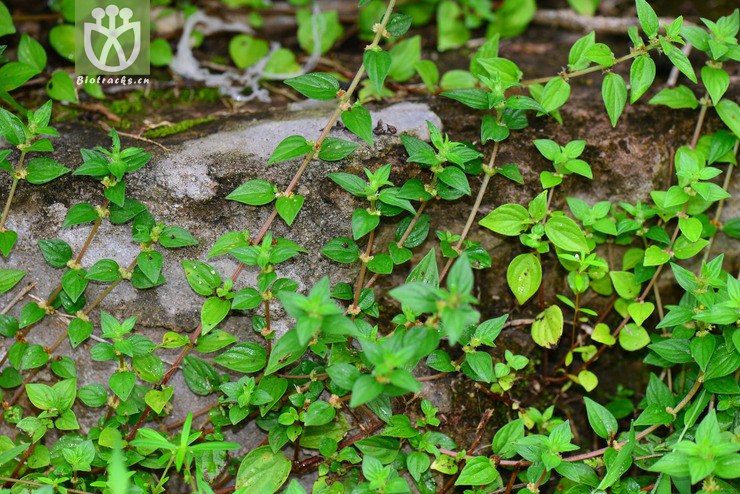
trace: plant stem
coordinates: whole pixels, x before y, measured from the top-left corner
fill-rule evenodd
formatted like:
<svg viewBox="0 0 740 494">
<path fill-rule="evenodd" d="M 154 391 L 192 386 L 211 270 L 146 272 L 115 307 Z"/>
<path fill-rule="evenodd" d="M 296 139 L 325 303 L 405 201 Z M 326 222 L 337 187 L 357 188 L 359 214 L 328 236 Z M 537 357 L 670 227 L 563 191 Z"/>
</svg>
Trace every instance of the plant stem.
<svg viewBox="0 0 740 494">
<path fill-rule="evenodd" d="M 98 217 L 95 221 L 78 255 L 75 259 L 76 264 L 80 264 L 83 258 L 91 244 L 99 228 L 102 221 L 102 217 Z M 61 282 L 54 290 L 47 300 L 47 304 L 51 304 L 56 297 L 60 294 L 63 288 Z M 102 208 L 106 210 L 111 202 L 106 198 L 103 203 Z M 30 330 L 31 326 L 27 329 Z"/>
<path fill-rule="evenodd" d="M 313 148 L 305 157 L 296 173 L 284 193 L 290 193 L 297 185 L 311 160 L 317 155 L 323 141 L 340 116 L 346 103 L 350 100 L 365 72 L 364 65 L 361 65 L 356 74 L 350 86 L 342 97 L 330 119 Z M 165 386 L 172 377 L 194 345 L 202 330 L 202 326 L 200 323 L 193 332 L 190 338 L 191 344 L 183 348 L 181 352 L 169 370 L 165 373 L 160 381 L 159 386 Z M 396 0 L 389 0 L 387 8 L 373 41 L 367 49 L 373 49 L 379 45 L 391 16 Z M 260 229 L 257 237 L 253 239 L 252 243 L 256 244 L 261 241 L 277 217 L 277 211 L 274 207 L 272 212 Z M 152 408 L 147 406 L 129 433 L 128 442 L 134 438 L 138 429 L 145 423 Z M 240 262 L 231 277 L 232 281 L 236 280 L 244 268 L 244 264 Z"/>
<path fill-rule="evenodd" d="M 537 84 L 543 84 L 558 77 L 564 77 L 566 80 L 603 70 L 605 70 L 624 62 L 635 58 L 648 52 L 651 50 L 659 47 L 659 43 L 651 43 L 638 49 L 634 49 L 628 54 L 616 59 L 613 65 L 609 66 L 603 65 L 598 65 L 584 69 L 568 73 L 566 72 L 553 76 L 549 76 L 528 80 L 522 81 L 520 85 L 527 86 Z"/>
<path fill-rule="evenodd" d="M 733 171 L 736 166 L 730 163 L 726 172 L 723 184 L 723 189 L 728 193 L 732 178 Z M 713 220 L 714 225 L 718 225 L 722 214 L 725 202 L 723 197 L 718 203 Z M 715 233 L 709 240 L 709 244 L 705 249 L 702 261 L 704 265 L 708 260 L 716 235 Z M 733 151 L 733 155 L 736 156 L 738 151 L 738 146 L 740 145 L 740 141 L 736 141 Z"/>
<path fill-rule="evenodd" d="M 364 278 L 367 271 L 367 261 L 363 259 L 356 285 L 351 315 L 351 319 L 354 320 L 359 310 L 359 303 L 361 292 L 363 288 Z M 375 228 L 370 232 L 367 246 L 365 252 L 365 259 L 369 258 L 371 254 L 375 235 Z"/>
<path fill-rule="evenodd" d="M 154 492 L 159 492 L 167 478 L 167 473 L 172 464 L 176 455 L 172 454 L 163 472 L 157 485 L 154 490 Z"/>
<path fill-rule="evenodd" d="M 0 218 L 0 232 L 5 231 L 5 223 L 7 219 L 17 186 L 20 179 L 16 173 L 19 172 L 23 165 L 24 159 L 25 161 L 26 151 L 21 151 L 19 161 L 16 167 L 10 191 L 4 207 L 2 215 Z"/>
<path fill-rule="evenodd" d="M 700 137 L 701 131 L 706 114 L 709 103 L 709 96 L 705 92 L 705 96 L 701 99 L 702 102 L 699 115 L 695 127 L 690 146 L 693 149 L 695 149 L 697 144 Z"/>
<path fill-rule="evenodd" d="M 92 303 L 91 305 L 84 310 L 84 314 L 89 315 L 92 311 L 96 307 L 104 300 L 123 279 L 124 278 L 119 278 L 119 279 L 110 284 Z M 134 269 L 137 263 L 137 258 L 134 258 L 131 264 L 127 267 L 127 271 L 130 272 Z"/>
<path fill-rule="evenodd" d="M 492 175 L 486 173 L 482 182 L 477 196 L 460 237 L 454 249 L 459 252 L 475 220 Z M 496 141 L 494 145 L 492 152 L 487 168 L 492 170 L 495 165 L 496 159 L 498 154 L 500 142 Z M 440 275 L 440 282 L 445 278 L 455 259 L 449 258 Z"/>
</svg>

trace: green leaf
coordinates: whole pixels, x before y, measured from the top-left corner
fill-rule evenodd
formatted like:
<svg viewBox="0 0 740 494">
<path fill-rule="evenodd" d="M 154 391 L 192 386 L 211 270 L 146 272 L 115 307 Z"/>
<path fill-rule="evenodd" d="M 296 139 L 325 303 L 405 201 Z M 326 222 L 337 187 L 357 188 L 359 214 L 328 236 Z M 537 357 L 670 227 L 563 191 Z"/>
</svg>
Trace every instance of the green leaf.
<svg viewBox="0 0 740 494">
<path fill-rule="evenodd" d="M 480 225 L 502 235 L 513 236 L 519 235 L 528 228 L 530 223 L 528 211 L 523 206 L 516 204 L 505 204 L 500 206 L 490 213 L 480 221 Z"/>
<path fill-rule="evenodd" d="M 547 348 L 552 348 L 557 345 L 563 332 L 563 316 L 561 308 L 556 305 L 552 305 L 537 316 L 532 326 L 532 337 L 537 345 Z"/>
<path fill-rule="evenodd" d="M 312 144 L 307 141 L 303 136 L 298 135 L 294 135 L 285 138 L 275 149 L 268 160 L 268 165 L 292 159 L 309 153 L 313 148 Z"/>
<path fill-rule="evenodd" d="M 71 346 L 75 348 L 90 337 L 93 331 L 93 326 L 91 322 L 76 318 L 70 322 L 68 329 L 68 334 Z"/>
<path fill-rule="evenodd" d="M 106 404 L 108 397 L 107 392 L 104 386 L 98 383 L 94 383 L 81 387 L 78 391 L 78 397 L 86 406 L 93 407 L 100 407 Z"/>
<path fill-rule="evenodd" d="M 18 237 L 16 232 L 11 230 L 6 230 L 4 231 L 0 231 L 0 252 L 6 257 L 8 256 L 15 245 Z"/>
<path fill-rule="evenodd" d="M 329 11 L 313 14 L 311 13 L 311 9 L 299 9 L 297 14 L 298 26 L 297 36 L 300 48 L 309 53 L 313 53 L 318 52 L 322 54 L 326 52 L 339 40 L 343 33 L 342 23 L 339 20 L 339 15 L 337 11 Z M 315 38 L 318 40 L 318 46 L 316 46 Z"/>
<path fill-rule="evenodd" d="M 499 474 L 488 457 L 484 456 L 477 456 L 467 460 L 463 469 L 454 485 L 487 485 L 493 483 L 499 478 Z"/>
<path fill-rule="evenodd" d="M 735 102 L 725 98 L 716 105 L 716 110 L 720 118 L 735 135 L 736 137 L 740 138 L 740 106 Z"/>
<path fill-rule="evenodd" d="M 18 270 L 12 269 L 0 269 L 0 293 L 4 293 L 8 291 L 14 287 L 25 275 L 25 271 Z"/>
<path fill-rule="evenodd" d="M 362 374 L 355 382 L 352 389 L 352 397 L 349 405 L 354 408 L 370 401 L 379 396 L 383 392 L 384 385 L 376 380 L 374 376 L 366 374 Z"/>
<path fill-rule="evenodd" d="M 486 110 L 490 109 L 489 92 L 478 89 L 457 89 L 455 90 L 442 92 L 441 95 L 448 98 L 452 99 L 472 108 L 480 110 Z"/>
<path fill-rule="evenodd" d="M 325 401 L 318 401 L 311 403 L 305 413 L 303 420 L 304 426 L 319 426 L 327 424 L 333 420 L 336 414 L 336 410 L 331 405 Z"/>
<path fill-rule="evenodd" d="M 550 217 L 545 225 L 545 231 L 549 240 L 558 248 L 566 251 L 580 253 L 589 251 L 588 245 L 584 234 L 576 222 L 566 216 L 560 215 Z"/>
<path fill-rule="evenodd" d="M 720 68 L 714 68 L 707 65 L 701 68 L 701 79 L 711 98 L 712 102 L 715 106 L 719 103 L 722 97 L 730 86 L 730 79 L 728 73 L 724 70 Z"/>
<path fill-rule="evenodd" d="M 650 343 L 650 337 L 645 329 L 629 322 L 619 333 L 618 338 L 619 343 L 622 348 L 628 351 L 635 351 L 644 347 Z"/>
<path fill-rule="evenodd" d="M 150 65 L 157 67 L 166 67 L 173 61 L 173 52 L 169 43 L 165 39 L 157 38 L 152 40 L 149 47 L 150 57 Z"/>
<path fill-rule="evenodd" d="M 12 20 L 12 16 L 3 2 L 0 2 L 0 37 L 15 33 L 16 31 Z M 9 459 L 12 459 L 25 449 L 25 448 L 19 452 L 12 455 Z M 4 461 L 0 463 L 0 464 L 4 464 L 6 462 Z"/>
<path fill-rule="evenodd" d="M 69 62 L 75 62 L 75 29 L 73 25 L 69 24 L 58 24 L 51 28 L 49 32 L 49 42 L 53 49 L 63 58 Z"/>
<path fill-rule="evenodd" d="M 227 196 L 226 199 L 254 206 L 258 206 L 267 204 L 273 201 L 276 196 L 276 187 L 268 181 L 260 179 L 253 179 L 241 185 Z"/>
<path fill-rule="evenodd" d="M 667 106 L 674 109 L 679 109 L 684 108 L 695 109 L 699 104 L 692 90 L 680 84 L 678 87 L 673 89 L 669 88 L 665 88 L 649 100 L 649 104 L 658 104 Z"/>
<path fill-rule="evenodd" d="M 377 90 L 381 90 L 383 87 L 385 79 L 389 72 L 391 64 L 391 55 L 381 49 L 377 49 L 375 50 L 365 50 L 363 57 L 363 64 L 370 80 Z"/>
<path fill-rule="evenodd" d="M 166 226 L 163 230 L 159 240 L 159 244 L 166 248 L 177 248 L 198 245 L 198 240 L 186 230 L 178 226 Z"/>
<path fill-rule="evenodd" d="M 609 274 L 615 289 L 620 297 L 630 300 L 636 299 L 640 292 L 641 286 L 636 280 L 634 273 L 623 271 L 611 271 Z"/>
<path fill-rule="evenodd" d="M 174 386 L 165 386 L 162 390 L 152 389 L 147 392 L 144 397 L 145 403 L 157 414 L 161 413 L 168 402 L 172 399 L 174 392 Z"/>
<path fill-rule="evenodd" d="M 199 261 L 182 260 L 182 264 L 185 275 L 188 282 L 191 287 L 195 292 L 205 296 L 210 296 L 221 284 L 221 278 L 219 274 L 213 267 L 206 263 Z"/>
<path fill-rule="evenodd" d="M 84 292 L 88 284 L 86 277 L 87 272 L 83 269 L 73 270 L 74 269 L 69 269 L 63 273 L 61 284 L 65 293 L 69 296 L 72 302 L 77 302 Z"/>
<path fill-rule="evenodd" d="M 95 221 L 99 216 L 95 208 L 90 203 L 80 203 L 70 207 L 66 215 L 62 226 L 65 228 L 76 225 Z"/>
<path fill-rule="evenodd" d="M 267 363 L 267 353 L 265 349 L 256 343 L 250 342 L 246 342 L 235 345 L 213 359 L 215 363 L 231 370 L 243 373 L 254 373 L 264 369 Z"/>
<path fill-rule="evenodd" d="M 218 256 L 229 253 L 233 249 L 249 245 L 249 234 L 246 230 L 245 232 L 228 232 L 222 235 L 215 243 L 209 252 L 207 257 L 209 258 Z"/>
<path fill-rule="evenodd" d="M 396 44 L 388 51 L 391 57 L 391 64 L 388 75 L 392 79 L 398 82 L 404 82 L 411 78 L 415 73 L 414 64 L 421 59 L 421 36 L 417 35 Z"/>
<path fill-rule="evenodd" d="M 466 195 L 470 195 L 471 192 L 467 177 L 461 169 L 455 166 L 447 166 L 442 172 L 438 174 L 438 179 L 442 182 L 448 185 L 454 189 L 461 192 Z"/>
<path fill-rule="evenodd" d="M 344 237 L 339 237 L 331 240 L 327 243 L 321 251 L 328 258 L 341 263 L 352 263 L 358 260 L 360 251 L 358 245 L 351 239 Z"/>
<path fill-rule="evenodd" d="M 370 147 L 373 143 L 372 119 L 369 111 L 359 104 L 355 104 L 351 109 L 343 112 L 341 117 L 342 121 L 346 128 L 359 137 L 364 140 Z"/>
<path fill-rule="evenodd" d="M 569 98 L 571 90 L 569 83 L 560 77 L 552 78 L 545 86 L 540 101 L 541 104 L 547 113 L 553 112 L 562 106 Z"/>
<path fill-rule="evenodd" d="M 605 439 L 615 436 L 618 429 L 618 425 L 616 420 L 612 413 L 605 407 L 587 397 L 584 397 L 587 413 L 588 420 L 591 427 L 598 436 Z"/>
<path fill-rule="evenodd" d="M 231 302 L 217 297 L 209 297 L 204 303 L 201 310 L 201 314 L 202 334 L 206 334 L 223 320 L 228 315 L 231 308 Z"/>
<path fill-rule="evenodd" d="M 46 67 L 47 59 L 46 53 L 40 43 L 26 34 L 27 33 L 23 33 L 18 46 L 18 61 L 31 67 L 39 73 Z M 44 124 L 39 126 L 44 127 L 48 124 L 48 120 Z"/>
<path fill-rule="evenodd" d="M 55 268 L 61 268 L 66 267 L 67 263 L 73 256 L 73 252 L 68 243 L 60 239 L 53 239 L 51 240 L 39 240 L 38 245 L 44 258 L 49 265 Z"/>
<path fill-rule="evenodd" d="M 596 489 L 605 491 L 621 478 L 628 470 L 632 463 L 632 453 L 635 447 L 636 443 L 634 428 L 630 426 L 629 437 L 618 453 L 614 449 L 610 448 L 612 454 L 609 454 L 609 451 L 604 455 L 607 472 L 606 474 Z"/>
<path fill-rule="evenodd" d="M 651 6 L 647 2 L 646 0 L 636 0 L 636 4 L 639 22 L 644 32 L 648 38 L 653 38 L 657 35 L 659 27 L 659 20 L 657 15 Z"/>
<path fill-rule="evenodd" d="M 360 239 L 378 226 L 380 222 L 380 216 L 373 214 L 362 208 L 357 208 L 352 215 L 352 228 L 353 238 L 356 240 Z"/>
<path fill-rule="evenodd" d="M 507 271 L 507 281 L 510 288 L 521 306 L 538 291 L 542 278 L 542 270 L 539 260 L 536 255 L 529 253 L 517 255 L 509 264 Z"/>
<path fill-rule="evenodd" d="M 659 265 L 664 264 L 670 261 L 671 255 L 667 252 L 656 245 L 651 245 L 645 252 L 643 262 L 644 266 L 655 266 Z"/>
<path fill-rule="evenodd" d="M 228 48 L 229 54 L 236 67 L 242 70 L 255 64 L 269 53 L 269 45 L 267 41 L 244 34 L 239 34 L 230 39 Z"/>
<path fill-rule="evenodd" d="M 308 98 L 320 100 L 330 100 L 336 98 L 338 92 L 340 88 L 337 79 L 331 74 L 320 72 L 316 72 L 303 75 L 293 78 L 285 80 L 285 83 Z"/>
<path fill-rule="evenodd" d="M 670 45 L 666 42 L 662 42 L 661 45 L 665 53 L 673 64 L 676 67 L 691 81 L 696 84 L 697 82 L 697 78 L 693 68 L 688 58 L 679 48 L 672 46 L 666 52 L 666 47 Z"/>
<path fill-rule="evenodd" d="M 355 151 L 360 146 L 353 142 L 334 137 L 327 137 L 322 144 L 318 156 L 321 160 L 328 161 L 338 161 L 344 159 Z"/>
<path fill-rule="evenodd" d="M 56 397 L 51 387 L 44 384 L 34 383 L 30 383 L 26 385 L 26 393 L 29 399 L 34 406 L 42 410 L 49 410 L 55 407 L 56 403 Z"/>
<path fill-rule="evenodd" d="M 277 199 L 275 206 L 278 213 L 283 220 L 290 226 L 294 221 L 301 209 L 304 202 L 303 196 L 298 194 L 294 194 L 289 197 L 283 195 Z"/>
<path fill-rule="evenodd" d="M 635 302 L 630 304 L 627 308 L 629 314 L 633 320 L 638 326 L 642 326 L 643 322 L 652 314 L 655 308 L 654 304 L 650 302 Z"/>
<path fill-rule="evenodd" d="M 434 62 L 427 60 L 420 60 L 414 64 L 414 67 L 422 81 L 430 92 L 435 91 L 438 83 L 439 83 L 439 70 Z"/>
<path fill-rule="evenodd" d="M 515 442 L 523 437 L 525 433 L 524 428 L 524 423 L 523 419 L 519 418 L 508 423 L 501 427 L 496 433 L 493 438 L 491 447 L 493 452 L 504 458 L 512 458 L 516 453 Z"/>
<path fill-rule="evenodd" d="M 242 492 L 251 492 L 263 494 L 272 494 L 278 491 L 285 482 L 290 474 L 292 464 L 281 451 L 274 453 L 269 445 L 253 449 L 242 461 L 239 467 L 236 478 L 236 489 Z"/>
<path fill-rule="evenodd" d="M 38 157 L 29 161 L 27 168 L 28 176 L 27 174 L 26 180 L 32 184 L 43 184 L 51 181 L 69 172 L 69 168 L 63 166 L 54 160 L 46 157 Z"/>
<path fill-rule="evenodd" d="M 86 275 L 86 279 L 106 283 L 111 283 L 120 279 L 121 277 L 120 267 L 117 262 L 111 259 L 101 259 L 91 266 Z"/>
<path fill-rule="evenodd" d="M 134 373 L 129 371 L 123 372 L 116 372 L 111 375 L 108 382 L 110 388 L 121 400 L 126 401 L 130 395 L 136 382 L 136 377 Z"/>
<path fill-rule="evenodd" d="M 75 103 L 79 102 L 77 95 L 74 81 L 72 79 L 67 73 L 61 70 L 58 70 L 53 74 L 46 87 L 48 95 L 52 98 L 59 101 Z"/>
<path fill-rule="evenodd" d="M 613 72 L 609 72 L 604 78 L 602 85 L 602 97 L 613 128 L 616 126 L 617 122 L 623 111 L 627 100 L 627 86 L 622 76 Z"/>
</svg>

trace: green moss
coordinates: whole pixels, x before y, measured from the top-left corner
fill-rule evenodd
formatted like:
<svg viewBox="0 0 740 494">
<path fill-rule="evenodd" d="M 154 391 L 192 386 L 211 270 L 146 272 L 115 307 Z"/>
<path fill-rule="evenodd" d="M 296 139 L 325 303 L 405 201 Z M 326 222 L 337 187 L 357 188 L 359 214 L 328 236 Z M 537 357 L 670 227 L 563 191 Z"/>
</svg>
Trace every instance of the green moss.
<svg viewBox="0 0 740 494">
<path fill-rule="evenodd" d="M 159 127 L 146 131 L 143 135 L 148 138 L 162 138 L 186 131 L 195 126 L 213 121 L 216 118 L 210 117 L 200 118 L 184 120 L 171 125 Z"/>
</svg>

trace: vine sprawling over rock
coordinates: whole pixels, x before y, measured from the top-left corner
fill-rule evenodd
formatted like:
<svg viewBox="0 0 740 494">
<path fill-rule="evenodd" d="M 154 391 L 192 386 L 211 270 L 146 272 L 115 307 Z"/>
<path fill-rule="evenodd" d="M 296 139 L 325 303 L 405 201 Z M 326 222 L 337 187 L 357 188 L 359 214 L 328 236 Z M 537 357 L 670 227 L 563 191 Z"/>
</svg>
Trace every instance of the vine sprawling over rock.
<svg viewBox="0 0 740 494">
<path fill-rule="evenodd" d="M 92 104 L 85 99 L 106 97 L 98 83 L 85 83 L 82 98 L 64 69 L 48 74 L 46 49 L 26 32 L 19 37 L 14 62 L 0 57 L 0 186 L 5 186 L 0 231 L 1 352 L 0 478 L 9 492 L 200 493 L 534 493 L 737 492 L 740 473 L 740 285 L 736 255 L 740 224 L 732 199 L 740 133 L 737 80 L 739 10 L 714 20 L 661 19 L 645 0 L 635 0 L 636 22 L 626 30 L 633 46 L 618 55 L 593 31 L 571 42 L 560 73 L 529 79 L 501 40 L 520 34 L 536 14 L 533 0 L 506 1 L 500 6 L 470 0 L 409 2 L 359 0 L 358 33 L 367 42 L 356 73 L 322 56 L 343 36 L 338 11 L 296 10 L 296 42 L 308 55 L 301 67 L 292 51 L 254 35 L 271 7 L 260 1 L 222 0 L 229 7 L 250 7 L 251 26 L 215 20 L 189 7 L 176 55 L 163 37 L 152 41 L 152 62 L 207 85 L 221 80 L 223 93 L 235 98 L 267 100 L 270 93 L 323 101 L 276 120 L 196 118 L 131 134 L 119 129 L 85 132 L 51 113 L 75 108 L 115 116 L 123 100 Z M 421 37 L 406 35 L 429 22 L 431 5 L 436 6 L 438 51 L 463 47 L 486 20 L 486 36 L 475 48 L 468 66 L 441 74 L 437 62 L 421 58 Z M 223 70 L 223 63 L 197 64 L 194 53 L 208 31 L 238 32 L 227 45 L 235 68 L 217 77 L 202 70 Z M 59 55 L 68 54 L 75 2 L 60 1 L 49 43 Z M 23 92 L 36 76 L 47 79 L 48 101 L 27 112 Z M 0 2 L 0 37 L 12 35 L 19 20 Z M 598 2 L 570 1 L 580 23 Z M 430 95 L 429 106 L 411 94 Z M 184 131 L 186 141 L 165 140 Z M 704 66 L 695 72 L 697 51 Z"/>
</svg>

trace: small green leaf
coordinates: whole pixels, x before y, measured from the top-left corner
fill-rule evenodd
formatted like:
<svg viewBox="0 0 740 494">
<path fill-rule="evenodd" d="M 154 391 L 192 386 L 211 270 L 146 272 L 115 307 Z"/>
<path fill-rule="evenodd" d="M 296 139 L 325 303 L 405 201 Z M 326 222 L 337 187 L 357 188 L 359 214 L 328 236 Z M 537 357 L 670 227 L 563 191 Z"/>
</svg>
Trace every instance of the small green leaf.
<svg viewBox="0 0 740 494">
<path fill-rule="evenodd" d="M 298 194 L 294 194 L 290 196 L 282 196 L 277 199 L 275 207 L 281 218 L 290 226 L 294 221 L 301 209 L 304 202 L 303 196 Z"/>
<path fill-rule="evenodd" d="M 545 225 L 545 231 L 549 240 L 557 247 L 565 251 L 580 253 L 589 251 L 588 245 L 584 234 L 576 222 L 566 216 L 560 215 L 550 217 Z"/>
<path fill-rule="evenodd" d="M 354 240 L 360 239 L 378 226 L 380 222 L 380 216 L 373 214 L 362 208 L 358 208 L 353 212 L 352 219 L 352 231 Z"/>
<path fill-rule="evenodd" d="M 510 288 L 521 306 L 538 291 L 542 278 L 542 271 L 540 263 L 536 255 L 529 253 L 517 255 L 510 263 L 507 270 L 507 281 Z"/>
<path fill-rule="evenodd" d="M 633 302 L 628 307 L 628 312 L 632 319 L 638 326 L 642 326 L 643 322 L 652 314 L 655 308 L 654 304 L 650 302 Z"/>
<path fill-rule="evenodd" d="M 587 397 L 584 397 L 587 413 L 589 423 L 596 434 L 600 437 L 606 439 L 615 436 L 618 429 L 618 425 L 616 420 L 612 413 L 605 407 Z"/>
<path fill-rule="evenodd" d="M 321 160 L 328 161 L 338 161 L 344 159 L 355 151 L 360 146 L 353 142 L 333 137 L 328 137 L 323 142 L 318 155 Z"/>
<path fill-rule="evenodd" d="M 28 175 L 26 179 L 29 183 L 36 184 L 43 184 L 51 181 L 69 172 L 69 168 L 63 166 L 54 160 L 46 157 L 38 157 L 29 161 L 27 168 Z"/>
<path fill-rule="evenodd" d="M 562 106 L 569 98 L 571 90 L 569 83 L 560 77 L 553 78 L 545 85 L 540 102 L 547 113 L 553 112 Z"/>
<path fill-rule="evenodd" d="M 61 268 L 66 267 L 67 263 L 73 256 L 73 252 L 68 243 L 60 239 L 53 239 L 51 240 L 39 240 L 38 245 L 44 258 L 49 265 L 55 268 Z"/>
<path fill-rule="evenodd" d="M 611 72 L 604 77 L 602 85 L 602 97 L 613 128 L 616 126 L 617 122 L 623 111 L 627 100 L 627 87 L 625 82 L 621 75 Z"/>
<path fill-rule="evenodd" d="M 46 87 L 48 95 L 55 100 L 67 102 L 77 103 L 78 99 L 74 82 L 70 76 L 65 72 L 60 69 L 53 74 Z"/>
<path fill-rule="evenodd" d="M 493 483 L 499 478 L 499 474 L 493 465 L 491 460 L 486 456 L 477 456 L 467 460 L 463 469 L 454 485 L 487 485 Z"/>
<path fill-rule="evenodd" d="M 516 204 L 505 204 L 498 207 L 480 221 L 480 225 L 502 235 L 515 236 L 520 234 L 527 229 L 530 223 L 528 211 L 523 206 Z"/>
<path fill-rule="evenodd" d="M 6 230 L 4 231 L 0 231 L 0 252 L 6 257 L 8 256 L 15 245 L 18 237 L 16 232 L 12 230 Z"/>
<path fill-rule="evenodd" d="M 281 451 L 274 452 L 270 446 L 263 446 L 253 450 L 245 456 L 240 465 L 236 477 L 236 491 L 268 494 L 277 492 L 290 475 L 292 464 Z"/>
<path fill-rule="evenodd" d="M 276 187 L 268 181 L 260 179 L 254 179 L 243 184 L 228 195 L 226 199 L 254 206 L 258 206 L 267 204 L 273 201 L 276 195 Z"/>
<path fill-rule="evenodd" d="M 351 109 L 343 112 L 341 117 L 342 121 L 346 128 L 366 142 L 370 147 L 373 143 L 373 139 L 372 120 L 369 111 L 359 104 L 355 104 Z"/>
<path fill-rule="evenodd" d="M 231 308 L 231 302 L 217 297 L 209 297 L 204 303 L 201 310 L 201 314 L 202 334 L 206 334 L 223 320 L 228 315 Z"/>
<path fill-rule="evenodd" d="M 293 78 L 285 80 L 285 83 L 293 88 L 305 96 L 309 98 L 320 100 L 330 100 L 336 98 L 338 92 L 340 87 L 336 78 L 332 74 L 318 72 L 303 75 Z"/>
<path fill-rule="evenodd" d="M 229 54 L 236 67 L 240 69 L 244 69 L 253 65 L 269 53 L 269 45 L 267 41 L 244 34 L 239 34 L 230 39 L 228 48 Z"/>
<path fill-rule="evenodd" d="M 561 308 L 556 305 L 552 305 L 537 316 L 532 326 L 532 337 L 537 345 L 547 348 L 552 348 L 557 345 L 563 332 L 563 316 Z"/>
<path fill-rule="evenodd" d="M 297 135 L 287 137 L 278 144 L 268 160 L 268 165 L 288 160 L 307 154 L 312 150 L 312 145 L 303 136 Z"/>
<path fill-rule="evenodd" d="M 639 22 L 644 32 L 648 38 L 653 38 L 657 35 L 659 27 L 659 20 L 657 15 L 651 6 L 647 2 L 646 0 L 636 0 L 636 4 Z"/>
<path fill-rule="evenodd" d="M 365 50 L 363 57 L 363 64 L 368 74 L 368 77 L 374 86 L 379 90 L 383 89 L 384 82 L 389 72 L 391 64 L 391 57 L 389 53 L 380 49 L 375 50 Z"/>
</svg>

